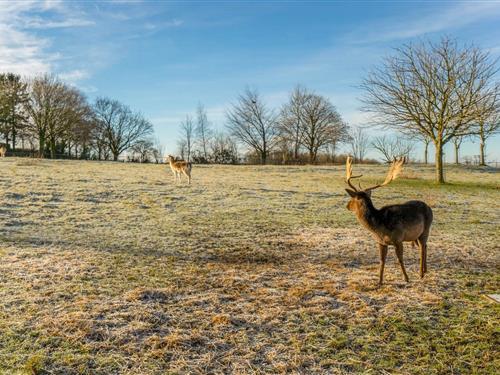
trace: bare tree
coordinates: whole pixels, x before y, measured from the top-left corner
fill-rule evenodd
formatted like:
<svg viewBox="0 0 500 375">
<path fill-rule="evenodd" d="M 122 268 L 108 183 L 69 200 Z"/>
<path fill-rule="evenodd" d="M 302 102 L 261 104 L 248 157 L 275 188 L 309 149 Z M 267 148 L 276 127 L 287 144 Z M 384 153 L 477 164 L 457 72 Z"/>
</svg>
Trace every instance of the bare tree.
<svg viewBox="0 0 500 375">
<path fill-rule="evenodd" d="M 359 162 L 363 162 L 368 149 L 370 146 L 370 139 L 363 129 L 359 126 L 353 129 L 351 136 L 350 143 L 352 155 L 354 156 L 355 161 Z"/>
<path fill-rule="evenodd" d="M 40 156 L 43 156 L 46 149 L 48 148 L 52 158 L 56 158 L 56 149 L 58 142 L 65 143 L 69 136 L 72 125 L 88 120 L 89 110 L 86 100 L 82 93 L 77 89 L 64 84 L 55 77 L 50 75 L 34 78 L 30 83 L 30 98 L 26 105 L 26 109 L 29 115 L 29 126 L 32 133 L 39 141 L 39 148 Z"/>
<path fill-rule="evenodd" d="M 498 90 L 492 83 L 496 71 L 495 64 L 491 59 L 489 54 L 473 46 L 461 46 L 447 38 L 442 38 L 439 43 L 423 42 L 416 44 L 409 44 L 397 49 L 394 56 L 386 58 L 380 67 L 373 70 L 363 81 L 365 110 L 374 114 L 374 123 L 408 133 L 420 133 L 428 137 L 433 141 L 435 148 L 436 179 L 440 183 L 444 183 L 443 163 L 443 146 L 455 137 L 470 134 L 472 125 L 483 115 L 492 111 L 491 100 Z"/>
<path fill-rule="evenodd" d="M 349 126 L 343 121 L 335 125 L 331 130 L 330 139 L 328 143 L 328 147 L 332 162 L 335 162 L 335 158 L 338 144 L 341 143 L 351 143 L 351 138 Z"/>
<path fill-rule="evenodd" d="M 185 121 L 181 122 L 180 128 L 180 132 L 182 139 L 185 143 L 185 155 L 188 162 L 190 162 L 195 136 L 195 126 L 191 117 L 191 116 L 187 115 Z"/>
<path fill-rule="evenodd" d="M 153 141 L 150 139 L 142 139 L 137 142 L 131 147 L 132 152 L 138 156 L 139 157 L 138 162 L 143 163 L 149 162 L 151 157 L 153 157 L 154 147 Z"/>
<path fill-rule="evenodd" d="M 155 138 L 154 141 L 153 148 L 152 153 L 153 151 L 153 157 L 155 161 L 156 164 L 163 162 L 164 157 L 165 153 L 165 145 L 161 142 L 159 138 Z"/>
<path fill-rule="evenodd" d="M 208 160 L 209 144 L 213 134 L 210 124 L 208 120 L 206 111 L 202 104 L 199 104 L 197 109 L 196 120 L 196 128 L 195 130 L 197 141 L 200 147 L 204 160 L 206 161 Z"/>
<path fill-rule="evenodd" d="M 117 101 L 106 98 L 98 98 L 95 103 L 93 109 L 96 123 L 100 130 L 113 157 L 113 160 L 117 161 L 120 154 L 148 136 L 153 133 L 153 127 L 151 123 L 144 118 L 141 114 L 132 112 L 129 107 Z"/>
<path fill-rule="evenodd" d="M 238 164 L 238 155 L 237 146 L 235 142 L 230 137 L 225 134 L 221 132 L 215 133 L 210 142 L 210 149 L 211 153 L 210 158 L 213 163 L 220 164 Z"/>
<path fill-rule="evenodd" d="M 410 153 L 413 151 L 414 145 L 411 141 L 402 139 L 400 137 L 392 138 L 384 135 L 382 136 L 375 137 L 371 144 L 372 147 L 380 153 L 383 157 L 385 162 L 390 163 L 397 158 L 403 157 L 407 160 L 409 160 Z"/>
<path fill-rule="evenodd" d="M 187 145 L 187 143 L 185 139 L 179 139 L 177 142 L 177 151 L 180 156 L 182 160 L 185 160 Z"/>
<path fill-rule="evenodd" d="M 277 118 L 273 111 L 268 109 L 257 92 L 247 89 L 243 94 L 239 96 L 238 101 L 227 113 L 227 127 L 231 135 L 238 141 L 248 146 L 259 155 L 262 164 L 265 164 L 269 153 L 275 145 L 278 133 L 277 128 Z"/>
<path fill-rule="evenodd" d="M 318 151 L 330 144 L 335 139 L 339 129 L 344 129 L 345 125 L 336 109 L 327 98 L 316 94 L 306 94 L 305 99 L 302 104 L 302 109 L 300 112 L 302 131 L 301 145 L 308 151 L 310 163 L 315 163 L 317 158 Z"/>
<path fill-rule="evenodd" d="M 307 91 L 304 87 L 297 85 L 290 95 L 289 101 L 283 106 L 278 126 L 278 130 L 281 138 L 280 145 L 291 145 L 293 152 L 293 158 L 296 162 L 299 158 L 299 154 L 304 135 L 303 116 L 303 111 L 306 100 L 307 102 L 308 95 Z"/>
<path fill-rule="evenodd" d="M 483 166 L 486 165 L 485 156 L 486 141 L 490 137 L 500 133 L 500 103 L 497 103 L 500 99 L 498 96 L 494 99 L 497 101 L 495 110 L 485 116 L 481 116 L 475 126 L 475 133 L 478 137 L 480 142 L 480 157 L 479 164 Z"/>
</svg>

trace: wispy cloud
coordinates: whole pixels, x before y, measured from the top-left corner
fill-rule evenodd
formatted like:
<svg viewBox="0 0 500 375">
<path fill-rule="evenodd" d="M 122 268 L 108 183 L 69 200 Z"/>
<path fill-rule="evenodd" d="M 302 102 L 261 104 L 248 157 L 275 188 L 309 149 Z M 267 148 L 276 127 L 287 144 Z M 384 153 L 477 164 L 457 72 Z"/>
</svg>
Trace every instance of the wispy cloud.
<svg viewBox="0 0 500 375">
<path fill-rule="evenodd" d="M 50 38 L 41 36 L 34 31 L 38 29 L 45 29 L 67 27 L 79 27 L 93 24 L 69 11 L 61 1 L 18 1 L 16 2 L 2 2 L 0 9 L 0 71 L 7 71 L 29 76 L 54 71 L 54 65 L 61 57 L 60 53 L 48 50 L 52 43 Z"/>
<path fill-rule="evenodd" d="M 85 70 L 81 69 L 77 69 L 69 71 L 60 73 L 59 76 L 62 80 L 72 83 L 76 83 L 77 82 L 85 79 L 89 77 L 89 72 Z"/>
<path fill-rule="evenodd" d="M 153 23 L 149 22 L 144 25 L 145 29 L 149 30 L 153 30 L 157 31 L 162 29 L 178 27 L 182 25 L 183 25 L 183 21 L 179 19 L 174 19 L 170 20 L 156 23 Z"/>
<path fill-rule="evenodd" d="M 385 19 L 381 22 L 373 23 L 357 30 L 347 35 L 347 41 L 357 43 L 385 42 L 395 40 L 417 37 L 432 33 L 450 31 L 484 20 L 494 18 L 500 16 L 500 2 L 459 2 L 445 8 L 441 8 L 429 7 L 429 11 L 424 15 L 406 19 L 403 21 L 397 20 Z"/>
</svg>

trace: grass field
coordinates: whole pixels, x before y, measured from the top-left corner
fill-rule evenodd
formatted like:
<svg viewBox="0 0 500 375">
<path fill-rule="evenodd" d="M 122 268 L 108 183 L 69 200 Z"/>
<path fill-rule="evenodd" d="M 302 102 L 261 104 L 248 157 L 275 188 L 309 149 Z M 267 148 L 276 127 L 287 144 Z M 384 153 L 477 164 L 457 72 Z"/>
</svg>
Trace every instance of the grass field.
<svg viewBox="0 0 500 375">
<path fill-rule="evenodd" d="M 193 185 L 175 185 L 167 166 L 95 162 L 55 161 L 7 158 L 0 160 L 0 240 L 0 373 L 91 374 L 246 373 L 361 373 L 444 374 L 497 373 L 500 365 L 500 306 L 481 297 L 485 293 L 499 293 L 500 173 L 476 169 L 447 168 L 448 186 L 434 185 L 432 167 L 407 167 L 401 179 L 373 193 L 375 206 L 421 198 L 433 208 L 435 218 L 429 243 L 429 274 L 421 281 L 418 276 L 418 250 L 405 247 L 405 261 L 411 282 L 405 284 L 392 248 L 389 254 L 384 286 L 378 289 L 378 252 L 375 243 L 347 209 L 342 167 L 216 166 L 193 166 Z M 354 166 L 367 184 L 383 178 L 384 166 Z"/>
</svg>

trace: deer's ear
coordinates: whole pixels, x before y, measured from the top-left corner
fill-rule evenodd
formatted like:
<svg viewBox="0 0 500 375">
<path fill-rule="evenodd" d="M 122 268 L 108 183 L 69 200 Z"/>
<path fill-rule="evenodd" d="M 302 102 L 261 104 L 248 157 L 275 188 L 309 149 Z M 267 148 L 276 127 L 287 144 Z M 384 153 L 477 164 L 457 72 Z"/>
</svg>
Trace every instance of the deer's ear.
<svg viewBox="0 0 500 375">
<path fill-rule="evenodd" d="M 355 197 L 356 196 L 356 192 L 352 190 L 348 189 L 345 189 L 348 194 L 352 197 Z"/>
<path fill-rule="evenodd" d="M 371 197 L 371 190 L 367 190 L 369 191 L 365 191 L 365 192 L 370 199 Z"/>
</svg>

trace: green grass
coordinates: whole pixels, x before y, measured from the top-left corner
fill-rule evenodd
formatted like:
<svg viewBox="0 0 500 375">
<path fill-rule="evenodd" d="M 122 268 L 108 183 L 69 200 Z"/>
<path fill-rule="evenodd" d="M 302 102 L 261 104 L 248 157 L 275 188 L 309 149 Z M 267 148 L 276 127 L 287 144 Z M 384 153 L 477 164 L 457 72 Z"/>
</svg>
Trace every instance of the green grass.
<svg viewBox="0 0 500 375">
<path fill-rule="evenodd" d="M 0 206 L 0 373 L 123 374 L 204 373 L 361 373 L 444 374 L 495 373 L 499 366 L 499 306 L 481 296 L 500 291 L 498 237 L 500 218 L 498 172 L 451 167 L 446 174 L 450 183 L 444 186 L 434 185 L 432 167 L 407 166 L 402 179 L 373 193 L 375 206 L 421 198 L 432 206 L 435 218 L 429 244 L 429 273 L 423 281 L 418 278 L 418 252 L 407 245 L 404 258 L 412 283 L 405 284 L 392 252 L 386 269 L 386 286 L 377 288 L 378 257 L 375 243 L 345 207 L 348 199 L 343 187 L 343 167 L 194 166 L 192 186 L 176 185 L 166 166 L 110 163 L 36 160 L 8 158 L 0 161 L 2 168 Z M 355 166 L 355 173 L 363 173 L 362 186 L 384 179 L 385 167 Z"/>
</svg>

